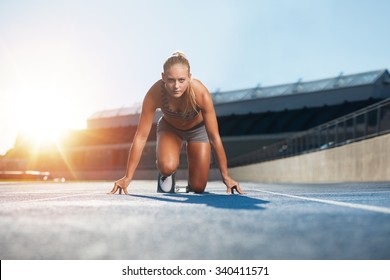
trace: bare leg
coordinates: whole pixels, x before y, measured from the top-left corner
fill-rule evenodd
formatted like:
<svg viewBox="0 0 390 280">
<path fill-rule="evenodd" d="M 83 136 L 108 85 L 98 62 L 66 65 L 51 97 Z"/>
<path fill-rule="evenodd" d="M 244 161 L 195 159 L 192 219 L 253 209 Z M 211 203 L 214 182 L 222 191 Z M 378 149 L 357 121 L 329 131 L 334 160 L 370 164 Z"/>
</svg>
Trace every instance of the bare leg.
<svg viewBox="0 0 390 280">
<path fill-rule="evenodd" d="M 180 153 L 182 144 L 182 140 L 179 137 L 172 133 L 167 131 L 162 131 L 159 135 L 157 142 L 156 156 L 157 158 L 157 167 L 161 175 L 165 176 L 169 176 L 173 174 L 177 170 L 179 163 Z"/>
<path fill-rule="evenodd" d="M 210 165 L 210 156 L 211 148 L 209 143 L 201 142 L 191 142 L 187 144 L 187 156 L 188 160 L 189 176 L 188 181 L 195 193 L 200 193 L 204 192 L 207 184 Z"/>
</svg>

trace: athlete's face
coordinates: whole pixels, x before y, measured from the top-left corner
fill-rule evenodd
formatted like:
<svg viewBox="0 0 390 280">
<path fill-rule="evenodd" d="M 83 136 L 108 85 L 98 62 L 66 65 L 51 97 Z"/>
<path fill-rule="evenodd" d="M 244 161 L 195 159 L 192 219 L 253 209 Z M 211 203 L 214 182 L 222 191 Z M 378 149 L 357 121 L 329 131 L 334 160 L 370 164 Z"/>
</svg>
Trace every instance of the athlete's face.
<svg viewBox="0 0 390 280">
<path fill-rule="evenodd" d="M 172 65 L 167 71 L 162 73 L 162 78 L 165 83 L 165 86 L 168 92 L 172 97 L 177 98 L 181 97 L 184 94 L 188 87 L 190 79 L 190 75 L 188 69 L 188 67 L 180 63 L 179 63 Z"/>
</svg>

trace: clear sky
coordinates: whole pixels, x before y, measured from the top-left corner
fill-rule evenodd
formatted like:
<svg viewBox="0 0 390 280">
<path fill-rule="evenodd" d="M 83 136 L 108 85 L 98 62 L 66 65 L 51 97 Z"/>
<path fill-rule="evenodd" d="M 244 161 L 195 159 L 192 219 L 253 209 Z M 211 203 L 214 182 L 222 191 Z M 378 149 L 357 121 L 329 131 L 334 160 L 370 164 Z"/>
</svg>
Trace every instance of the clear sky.
<svg viewBox="0 0 390 280">
<path fill-rule="evenodd" d="M 390 1 L 386 0 L 290 0 L 126 0 L 24 0 L 0 0 L 0 155 L 4 153 L 13 146 L 17 132 L 24 131 L 44 137 L 55 136 L 59 128 L 69 128 L 78 129 L 86 127 L 86 119 L 98 110 L 131 106 L 141 101 L 148 88 L 160 77 L 163 62 L 173 51 L 182 50 L 189 58 L 193 75 L 201 80 L 212 92 L 218 89 L 222 91 L 295 82 L 300 79 L 306 81 L 337 76 L 341 72 L 349 74 L 381 69 L 390 69 L 390 38 L 389 34 L 390 18 Z"/>
</svg>

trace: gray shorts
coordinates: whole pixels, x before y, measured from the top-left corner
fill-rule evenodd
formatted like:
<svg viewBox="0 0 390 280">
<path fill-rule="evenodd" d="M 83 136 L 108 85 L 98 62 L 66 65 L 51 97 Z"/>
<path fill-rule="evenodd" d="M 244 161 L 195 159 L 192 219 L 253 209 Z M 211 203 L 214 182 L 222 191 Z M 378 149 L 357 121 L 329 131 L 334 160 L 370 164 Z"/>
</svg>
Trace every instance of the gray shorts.
<svg viewBox="0 0 390 280">
<path fill-rule="evenodd" d="M 160 132 L 164 131 L 168 131 L 173 133 L 183 140 L 183 141 L 190 142 L 204 142 L 208 143 L 209 139 L 207 133 L 204 122 L 203 121 L 199 124 L 188 130 L 182 130 L 178 129 L 170 124 L 162 117 L 158 120 L 157 127 L 157 139 L 159 136 Z"/>
</svg>

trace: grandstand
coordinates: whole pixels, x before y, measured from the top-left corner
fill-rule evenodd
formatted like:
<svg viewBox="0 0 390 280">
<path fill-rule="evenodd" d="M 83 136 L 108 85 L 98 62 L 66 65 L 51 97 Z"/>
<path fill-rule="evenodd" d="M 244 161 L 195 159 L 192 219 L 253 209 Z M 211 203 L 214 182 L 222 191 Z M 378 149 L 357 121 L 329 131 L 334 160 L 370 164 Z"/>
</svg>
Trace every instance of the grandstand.
<svg viewBox="0 0 390 280">
<path fill-rule="evenodd" d="M 232 158 L 255 151 L 284 139 L 292 135 L 309 129 L 364 108 L 384 99 L 390 98 L 390 75 L 387 69 L 350 75 L 339 75 L 335 77 L 315 81 L 305 82 L 300 80 L 296 83 L 266 87 L 258 87 L 240 90 L 212 93 L 219 125 L 219 128 L 228 158 Z M 66 164 L 54 172 L 65 172 L 65 167 L 70 165 L 78 174 L 78 178 L 87 179 L 114 179 L 122 176 L 126 166 L 128 151 L 136 130 L 139 116 L 141 109 L 141 103 L 129 108 L 121 108 L 96 112 L 87 120 L 88 128 L 74 133 L 64 142 L 66 158 Z M 155 170 L 155 156 L 156 122 L 161 115 L 161 111 L 156 111 L 154 123 L 138 171 L 150 169 Z M 181 163 L 181 167 L 186 168 L 186 162 L 184 154 Z M 64 174 L 58 174 L 59 178 Z"/>
</svg>

